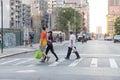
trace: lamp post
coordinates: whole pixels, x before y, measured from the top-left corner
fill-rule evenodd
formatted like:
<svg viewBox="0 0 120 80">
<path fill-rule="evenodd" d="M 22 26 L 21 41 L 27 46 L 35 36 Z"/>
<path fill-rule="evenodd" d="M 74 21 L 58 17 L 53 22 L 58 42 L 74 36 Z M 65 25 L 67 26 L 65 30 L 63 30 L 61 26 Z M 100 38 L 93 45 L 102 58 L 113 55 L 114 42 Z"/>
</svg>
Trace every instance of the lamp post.
<svg viewBox="0 0 120 80">
<path fill-rule="evenodd" d="M 1 0 L 1 53 L 3 53 L 3 1 Z"/>
</svg>

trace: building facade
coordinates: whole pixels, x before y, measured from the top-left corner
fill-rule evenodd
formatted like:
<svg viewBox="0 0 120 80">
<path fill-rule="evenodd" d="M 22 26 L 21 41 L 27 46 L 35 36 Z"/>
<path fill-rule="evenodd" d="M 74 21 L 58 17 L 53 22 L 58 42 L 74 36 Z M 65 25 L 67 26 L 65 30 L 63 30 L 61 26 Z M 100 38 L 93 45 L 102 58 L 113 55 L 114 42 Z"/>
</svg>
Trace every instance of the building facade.
<svg viewBox="0 0 120 80">
<path fill-rule="evenodd" d="M 96 38 L 97 38 L 99 39 L 103 37 L 102 31 L 102 27 L 101 26 L 97 26 L 96 29 Z"/>
<path fill-rule="evenodd" d="M 115 35 L 114 24 L 117 17 L 120 16 L 120 0 L 108 0 L 108 15 L 106 17 L 107 25 L 106 30 L 107 34 L 108 34 L 112 37 Z"/>
<path fill-rule="evenodd" d="M 21 29 L 19 28 L 23 25 L 21 25 L 22 16 L 21 11 L 21 7 L 22 3 L 21 0 L 10 0 L 10 28 L 12 28 Z"/>
<path fill-rule="evenodd" d="M 56 30 L 57 26 L 56 28 L 56 24 L 57 10 L 58 7 L 57 2 L 58 4 L 57 0 L 49 0 L 48 3 L 48 11 L 47 11 L 49 15 L 49 22 L 48 20 L 49 24 L 49 29 L 54 30 Z"/>
<path fill-rule="evenodd" d="M 57 30 L 56 19 L 58 12 L 57 14 L 58 10 L 58 7 L 71 7 L 75 9 L 81 13 L 82 15 L 82 20 L 81 24 L 82 28 L 88 32 L 89 32 L 89 2 L 88 4 L 87 0 L 49 0 L 48 3 L 48 12 L 50 13 L 51 17 L 50 22 L 51 24 L 50 25 L 52 30 Z"/>
<path fill-rule="evenodd" d="M 79 11 L 82 16 L 82 19 L 81 22 L 82 20 L 81 25 L 84 32 L 89 32 L 89 4 L 87 0 L 65 0 L 64 8 L 65 7 L 70 7 L 74 8 L 78 11 Z"/>
<path fill-rule="evenodd" d="M 120 0 L 108 0 L 108 6 L 119 6 L 120 4 Z"/>
<path fill-rule="evenodd" d="M 41 26 L 44 26 L 48 28 L 48 21 L 49 15 L 47 14 L 48 4 L 47 0 L 40 0 L 39 3 L 39 9 L 41 13 L 41 17 L 40 15 L 41 21 Z"/>
<path fill-rule="evenodd" d="M 23 5 L 22 0 L 3 0 L 3 28 L 9 28 L 18 29 L 22 29 L 24 27 L 23 24 L 24 21 L 23 18 L 28 19 L 26 21 L 28 22 L 25 22 L 25 25 L 27 23 L 27 25 L 29 21 L 29 26 L 31 22 L 30 23 L 31 19 L 30 21 L 31 16 L 30 13 L 31 15 L 30 6 L 28 7 L 23 7 Z M 26 14 L 26 16 L 23 15 Z M 26 18 L 29 17 L 29 19 Z M 25 10 L 27 11 L 24 11 Z"/>
<path fill-rule="evenodd" d="M 42 28 L 40 27 L 44 26 L 44 24 L 42 26 L 42 23 L 44 23 L 45 20 L 44 19 L 46 18 L 44 18 L 47 12 L 47 8 L 48 4 L 47 6 L 47 0 L 31 0 L 31 8 L 32 22 L 32 26 L 34 29 L 34 30 L 38 28 Z"/>
<path fill-rule="evenodd" d="M 20 14 L 21 10 L 21 1 L 19 0 L 3 0 L 3 28 L 19 28 L 21 25 L 20 20 L 21 22 L 21 12 Z M 1 15 L 1 12 L 0 14 Z M 2 16 L 0 16 L 0 17 L 1 17 Z M 0 18 L 0 20 L 1 20 L 1 19 Z M 1 23 L 0 22 L 0 24 L 1 24 Z"/>
<path fill-rule="evenodd" d="M 25 33 L 29 33 L 29 32 L 31 28 L 31 9 L 30 5 L 26 4 L 22 4 L 22 8 L 21 6 L 22 12 L 22 22 L 21 20 L 22 29 L 23 29 Z"/>
<path fill-rule="evenodd" d="M 40 27 L 40 22 L 41 24 L 40 17 L 40 13 L 39 6 L 38 2 L 39 4 L 38 0 L 31 0 L 31 10 L 32 20 L 32 24 L 33 30 L 37 30 L 38 27 Z"/>
</svg>

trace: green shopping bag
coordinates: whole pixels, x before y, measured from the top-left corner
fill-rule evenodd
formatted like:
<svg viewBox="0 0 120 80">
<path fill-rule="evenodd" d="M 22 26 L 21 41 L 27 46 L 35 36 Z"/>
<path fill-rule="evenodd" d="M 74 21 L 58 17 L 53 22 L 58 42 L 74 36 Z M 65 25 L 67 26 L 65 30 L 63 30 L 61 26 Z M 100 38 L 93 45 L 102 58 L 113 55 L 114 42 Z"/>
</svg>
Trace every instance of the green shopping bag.
<svg viewBox="0 0 120 80">
<path fill-rule="evenodd" d="M 37 59 L 39 59 L 43 56 L 43 52 L 41 50 L 37 50 L 35 53 L 34 57 Z"/>
</svg>

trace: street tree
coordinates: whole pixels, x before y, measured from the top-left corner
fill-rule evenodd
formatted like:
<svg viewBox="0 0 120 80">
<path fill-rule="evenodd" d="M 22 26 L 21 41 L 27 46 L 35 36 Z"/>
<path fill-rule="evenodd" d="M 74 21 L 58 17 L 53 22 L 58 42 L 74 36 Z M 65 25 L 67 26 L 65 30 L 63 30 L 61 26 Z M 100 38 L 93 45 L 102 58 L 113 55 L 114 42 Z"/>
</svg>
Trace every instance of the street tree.
<svg viewBox="0 0 120 80">
<path fill-rule="evenodd" d="M 77 32 L 80 32 L 81 28 L 81 14 L 79 12 L 72 8 L 59 8 L 57 20 L 57 26 L 59 30 L 64 31 L 68 31 L 70 26 L 71 27 L 73 27 L 71 29 Z"/>
<path fill-rule="evenodd" d="M 115 26 L 114 24 L 115 28 L 115 33 L 116 35 L 120 35 L 120 17 L 118 17 L 115 22 Z"/>
</svg>

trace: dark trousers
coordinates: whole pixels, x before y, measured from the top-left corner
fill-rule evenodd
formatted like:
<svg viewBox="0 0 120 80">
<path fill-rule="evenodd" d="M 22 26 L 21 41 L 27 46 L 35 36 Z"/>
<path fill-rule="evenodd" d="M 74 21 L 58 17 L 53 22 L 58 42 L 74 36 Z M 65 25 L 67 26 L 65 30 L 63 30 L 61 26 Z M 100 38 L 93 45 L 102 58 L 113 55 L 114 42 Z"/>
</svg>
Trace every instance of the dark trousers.
<svg viewBox="0 0 120 80">
<path fill-rule="evenodd" d="M 57 60 L 58 58 L 55 52 L 54 53 L 53 45 L 51 44 L 47 46 L 45 53 L 47 55 L 49 51 L 49 49 L 56 58 Z M 45 56 L 44 61 L 46 58 Z"/>
<path fill-rule="evenodd" d="M 72 48 L 70 47 L 68 47 L 68 50 L 66 58 L 68 58 L 69 60 L 72 50 Z M 79 54 L 76 50 L 75 53 L 75 54 L 77 58 L 80 58 Z M 75 48 L 76 48 L 76 47 L 75 46 Z"/>
</svg>

